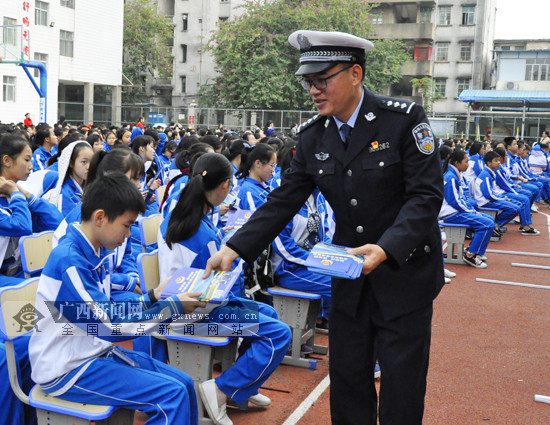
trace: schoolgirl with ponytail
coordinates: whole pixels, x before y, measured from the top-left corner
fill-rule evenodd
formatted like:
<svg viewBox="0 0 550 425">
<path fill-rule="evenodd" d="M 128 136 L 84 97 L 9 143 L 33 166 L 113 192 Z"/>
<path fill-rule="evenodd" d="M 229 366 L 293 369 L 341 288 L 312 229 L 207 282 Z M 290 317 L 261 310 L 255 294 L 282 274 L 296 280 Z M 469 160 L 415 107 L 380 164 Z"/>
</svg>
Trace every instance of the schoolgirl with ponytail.
<svg viewBox="0 0 550 425">
<path fill-rule="evenodd" d="M 283 359 L 289 345 L 291 336 L 289 327 L 277 319 L 277 314 L 273 308 L 264 304 L 237 297 L 234 293 L 230 293 L 228 300 L 221 305 L 209 304 L 199 313 L 207 313 L 206 321 L 219 324 L 221 329 L 227 329 L 231 321 L 230 317 L 241 317 L 255 309 L 258 319 L 253 329 L 242 322 L 243 331 L 241 336 L 249 342 L 250 346 L 236 361 L 233 366 L 214 379 L 201 383 L 199 387 L 199 393 L 211 418 L 216 418 L 219 423 L 231 423 L 226 412 L 226 400 L 228 396 L 238 403 L 248 401 L 265 407 L 271 403 L 269 398 L 258 393 L 259 388 Z M 217 153 L 206 153 L 199 157 L 194 166 L 188 182 L 182 191 L 174 209 L 161 224 L 158 243 L 159 249 L 159 271 L 161 280 L 170 276 L 181 267 L 205 268 L 207 262 L 211 255 L 219 250 L 222 238 L 222 230 L 216 227 L 211 220 L 214 208 L 220 205 L 230 191 L 233 172 L 233 167 L 227 158 Z M 238 273 L 240 266 L 232 272 Z M 234 288 L 238 294 L 238 286 Z"/>
<path fill-rule="evenodd" d="M 237 178 L 244 178 L 238 195 L 239 203 L 239 208 L 254 211 L 265 203 L 267 197 L 270 191 L 270 187 L 266 184 L 272 177 L 277 164 L 277 155 L 275 149 L 269 145 L 260 143 L 248 148 L 245 148 L 241 154 L 241 162 Z"/>
<path fill-rule="evenodd" d="M 493 233 L 495 223 L 493 218 L 476 210 L 465 195 L 461 183 L 462 175 L 469 167 L 468 156 L 464 150 L 460 149 L 455 149 L 447 159 L 443 166 L 444 178 L 444 198 L 438 219 L 446 223 L 459 224 L 468 227 L 474 232 L 471 243 L 463 257 L 467 264 L 477 268 L 486 268 L 487 264 L 484 260 L 484 254 Z"/>
</svg>

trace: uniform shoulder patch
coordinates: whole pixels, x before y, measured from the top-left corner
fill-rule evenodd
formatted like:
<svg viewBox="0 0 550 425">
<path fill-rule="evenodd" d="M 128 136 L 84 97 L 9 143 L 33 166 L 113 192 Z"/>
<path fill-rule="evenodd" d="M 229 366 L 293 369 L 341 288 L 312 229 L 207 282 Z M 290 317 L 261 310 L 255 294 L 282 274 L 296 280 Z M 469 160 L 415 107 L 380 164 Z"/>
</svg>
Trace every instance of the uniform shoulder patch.
<svg viewBox="0 0 550 425">
<path fill-rule="evenodd" d="M 400 99 L 377 95 L 377 105 L 382 109 L 390 110 L 396 112 L 398 112 L 406 114 L 410 114 L 416 102 L 411 102 Z"/>
<path fill-rule="evenodd" d="M 312 126 L 314 123 L 319 121 L 322 117 L 322 115 L 318 114 L 313 117 L 306 122 L 302 124 L 298 127 L 297 134 L 298 134 L 302 132 L 306 129 Z"/>
<path fill-rule="evenodd" d="M 412 131 L 417 147 L 422 154 L 429 155 L 434 152 L 435 146 L 435 139 L 433 133 L 429 124 L 425 123 L 420 123 L 414 127 Z"/>
</svg>

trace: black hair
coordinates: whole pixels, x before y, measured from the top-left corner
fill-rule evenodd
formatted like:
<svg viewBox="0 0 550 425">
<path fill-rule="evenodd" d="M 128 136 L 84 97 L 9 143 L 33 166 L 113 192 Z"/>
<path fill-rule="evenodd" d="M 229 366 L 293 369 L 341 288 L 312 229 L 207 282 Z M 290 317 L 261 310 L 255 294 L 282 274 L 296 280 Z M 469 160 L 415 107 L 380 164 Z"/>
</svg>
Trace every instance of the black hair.
<svg viewBox="0 0 550 425">
<path fill-rule="evenodd" d="M 466 153 L 463 149 L 457 149 L 453 150 L 450 156 L 446 159 L 444 164 L 443 167 L 443 173 L 444 173 L 448 170 L 449 164 L 454 166 L 457 162 L 462 162 L 467 154 Z"/>
<path fill-rule="evenodd" d="M 271 137 L 267 140 L 267 144 L 274 147 L 277 152 L 283 145 L 283 141 L 278 137 Z"/>
<path fill-rule="evenodd" d="M 87 185 L 91 184 L 95 179 L 102 176 L 116 171 L 125 174 L 131 170 L 131 178 L 135 180 L 141 179 L 145 172 L 143 160 L 137 155 L 128 149 L 118 148 L 113 148 L 108 152 L 102 151 L 96 152 L 92 158 L 88 172 Z"/>
<path fill-rule="evenodd" d="M 75 142 L 75 146 L 71 154 L 71 156 L 69 162 L 69 166 L 67 170 L 67 172 L 64 177 L 63 184 L 69 179 L 72 172 L 74 166 L 74 162 L 77 159 L 78 155 L 82 149 L 88 148 L 93 149 L 88 142 Z"/>
<path fill-rule="evenodd" d="M 453 150 L 450 146 L 444 145 L 443 145 L 439 148 L 440 158 L 442 161 L 446 161 L 449 157 L 453 151 Z"/>
<path fill-rule="evenodd" d="M 504 159 L 506 155 L 506 151 L 505 149 L 501 147 L 498 147 L 494 149 L 494 152 L 498 154 L 502 159 Z"/>
<path fill-rule="evenodd" d="M 121 143 L 121 141 L 123 137 L 126 132 L 131 132 L 130 130 L 124 127 L 121 127 L 116 133 L 116 135 L 118 143 Z M 116 141 L 115 143 L 117 143 Z"/>
<path fill-rule="evenodd" d="M 284 144 L 281 148 L 278 154 L 278 164 L 281 168 L 281 175 L 290 167 L 291 161 L 295 153 L 296 147 L 296 142 L 291 141 Z"/>
<path fill-rule="evenodd" d="M 487 164 L 496 158 L 500 158 L 500 155 L 494 151 L 488 151 L 484 156 L 484 160 L 485 164 Z"/>
<path fill-rule="evenodd" d="M 89 185 L 82 199 L 81 210 L 81 217 L 82 223 L 91 219 L 93 212 L 100 209 L 104 211 L 108 221 L 113 222 L 118 217 L 129 211 L 141 214 L 145 213 L 146 206 L 143 197 L 139 191 L 126 175 L 118 171 L 102 176 Z"/>
<path fill-rule="evenodd" d="M 50 131 L 51 127 L 47 124 L 45 123 L 41 123 L 36 127 L 36 131 L 34 139 L 34 143 L 36 147 L 44 145 L 45 139 L 50 137 Z"/>
<path fill-rule="evenodd" d="M 104 142 L 103 141 L 100 135 L 94 133 L 94 134 L 89 135 L 86 139 L 86 140 L 93 148 L 94 143 L 95 143 L 98 141 Z"/>
<path fill-rule="evenodd" d="M 192 174 L 188 182 L 182 191 L 175 207 L 171 214 L 166 233 L 166 243 L 171 248 L 173 244 L 190 238 L 198 231 L 201 222 L 206 210 L 214 207 L 207 199 L 206 192 L 214 189 L 227 180 L 231 181 L 233 174 L 233 168 L 229 160 L 222 155 L 217 153 L 207 153 L 200 156 L 194 165 Z"/>
<path fill-rule="evenodd" d="M 73 132 L 64 137 L 58 144 L 58 150 L 56 154 L 49 158 L 46 164 L 48 167 L 57 162 L 64 149 L 70 144 L 76 141 L 84 140 L 84 136 L 78 132 Z"/>
<path fill-rule="evenodd" d="M 503 142 L 504 142 L 506 148 L 509 148 L 512 144 L 515 139 L 516 141 L 515 137 L 510 136 L 505 138 L 504 138 Z"/>
<path fill-rule="evenodd" d="M 258 144 L 250 148 L 246 148 L 242 150 L 241 157 L 241 164 L 238 172 L 237 173 L 237 177 L 240 178 L 248 177 L 250 170 L 253 166 L 256 160 L 258 160 L 263 164 L 267 164 L 270 160 L 272 156 L 276 153 L 275 149 L 271 146 L 266 144 Z"/>
<path fill-rule="evenodd" d="M 174 141 L 167 141 L 164 146 L 162 152 L 162 153 L 166 153 L 164 152 L 168 151 L 172 154 L 174 154 L 177 147 L 178 146 L 176 142 Z"/>
<path fill-rule="evenodd" d="M 222 144 L 218 136 L 212 135 L 205 135 L 199 140 L 203 143 L 205 143 L 211 146 L 215 151 L 220 149 L 221 147 L 222 149 Z"/>
<path fill-rule="evenodd" d="M 471 156 L 479 153 L 481 150 L 484 144 L 481 142 L 475 141 L 477 142 L 473 142 L 469 150 Z"/>
<path fill-rule="evenodd" d="M 22 153 L 25 147 L 30 147 L 29 143 L 22 135 L 16 134 L 5 134 L 0 139 L 0 175 L 3 167 L 2 158 L 6 155 L 14 160 Z"/>
<path fill-rule="evenodd" d="M 222 154 L 227 157 L 230 161 L 234 160 L 237 156 L 241 155 L 242 151 L 244 148 L 244 140 L 238 138 L 234 140 L 233 140 L 228 148 L 223 151 Z"/>
<path fill-rule="evenodd" d="M 154 144 L 154 140 L 151 136 L 145 135 L 142 135 L 135 137 L 131 145 L 132 150 L 135 154 L 139 155 L 139 149 L 140 147 L 144 147 L 150 144 Z"/>
<path fill-rule="evenodd" d="M 147 128 L 149 129 L 145 130 L 144 135 L 149 136 L 156 142 L 160 141 L 160 137 L 157 130 L 156 130 L 152 128 Z"/>
</svg>

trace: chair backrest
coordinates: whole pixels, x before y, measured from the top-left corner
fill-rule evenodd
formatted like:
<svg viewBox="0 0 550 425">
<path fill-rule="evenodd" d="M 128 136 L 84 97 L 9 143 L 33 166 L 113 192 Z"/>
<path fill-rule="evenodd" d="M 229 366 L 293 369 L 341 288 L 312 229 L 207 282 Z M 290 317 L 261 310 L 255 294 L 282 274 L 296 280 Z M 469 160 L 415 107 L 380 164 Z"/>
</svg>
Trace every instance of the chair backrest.
<svg viewBox="0 0 550 425">
<path fill-rule="evenodd" d="M 137 260 L 138 271 L 140 282 L 140 286 L 143 293 L 155 288 L 159 285 L 160 281 L 159 269 L 158 250 L 155 250 L 149 253 L 142 253 L 138 255 Z"/>
<path fill-rule="evenodd" d="M 161 186 L 157 189 L 156 189 L 155 193 L 157 205 L 160 207 L 161 204 L 166 190 L 166 185 L 162 186 Z"/>
<path fill-rule="evenodd" d="M 148 246 L 157 242 L 157 236 L 160 226 L 162 219 L 162 214 L 154 214 L 147 217 L 143 217 L 139 223 L 140 235 L 141 243 L 143 252 L 146 252 Z"/>
<path fill-rule="evenodd" d="M 17 285 L 0 288 L 0 338 L 4 341 L 9 341 L 26 334 L 34 328 L 36 291 L 38 286 L 39 278 L 35 277 L 26 280 Z"/>
<path fill-rule="evenodd" d="M 22 267 L 26 277 L 29 278 L 31 274 L 42 270 L 53 248 L 52 240 L 54 232 L 52 231 L 45 231 L 43 232 L 21 237 L 19 240 L 19 248 L 21 257 Z"/>
</svg>

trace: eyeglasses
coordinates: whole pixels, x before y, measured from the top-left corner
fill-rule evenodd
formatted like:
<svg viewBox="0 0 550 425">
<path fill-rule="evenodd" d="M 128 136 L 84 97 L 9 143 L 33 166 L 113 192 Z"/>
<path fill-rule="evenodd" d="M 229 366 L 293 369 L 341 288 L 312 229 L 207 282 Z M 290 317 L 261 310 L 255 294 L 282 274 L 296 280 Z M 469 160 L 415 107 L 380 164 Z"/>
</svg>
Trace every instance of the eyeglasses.
<svg viewBox="0 0 550 425">
<path fill-rule="evenodd" d="M 268 165 L 273 169 L 275 169 L 277 167 L 277 163 L 269 163 L 264 165 Z"/>
<path fill-rule="evenodd" d="M 327 88 L 327 80 L 328 80 L 349 69 L 355 65 L 350 65 L 325 78 L 310 79 L 306 79 L 302 78 L 300 82 L 303 88 L 308 92 L 314 87 L 319 90 L 323 90 Z"/>
</svg>

